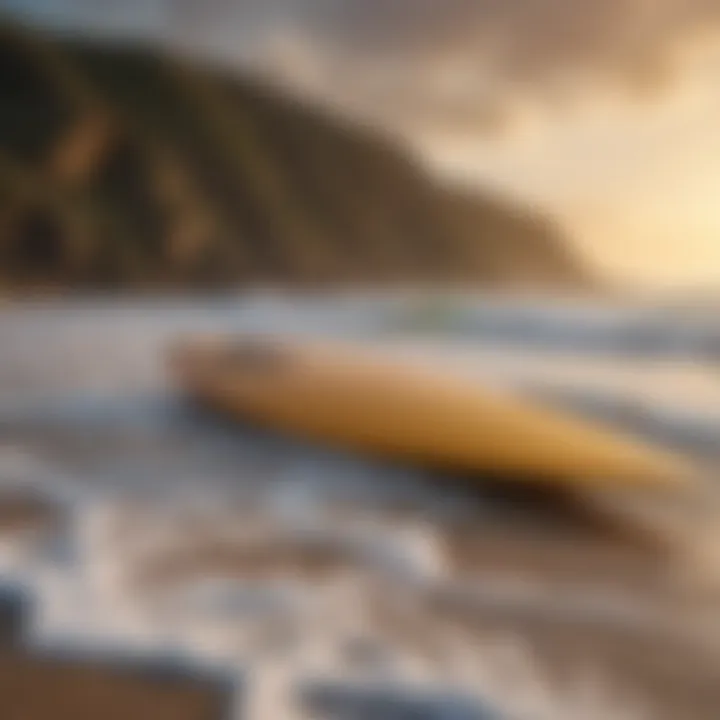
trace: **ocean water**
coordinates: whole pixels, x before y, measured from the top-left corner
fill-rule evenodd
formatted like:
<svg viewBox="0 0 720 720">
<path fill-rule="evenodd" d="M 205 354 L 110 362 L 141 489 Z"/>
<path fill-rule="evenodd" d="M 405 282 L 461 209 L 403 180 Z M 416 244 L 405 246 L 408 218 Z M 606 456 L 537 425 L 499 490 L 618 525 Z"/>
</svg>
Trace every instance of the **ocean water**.
<svg viewBox="0 0 720 720">
<path fill-rule="evenodd" d="M 170 341 L 189 332 L 264 332 L 357 339 L 399 357 L 408 357 L 554 403 L 685 451 L 698 459 L 712 484 L 720 433 L 720 324 L 711 313 L 646 304 L 629 306 L 456 295 L 433 299 L 410 293 L 290 297 L 270 292 L 219 298 L 81 299 L 9 304 L 0 309 L 0 505 L 40 507 L 28 522 L 0 511 L 0 583 L 27 596 L 29 609 L 24 641 L 38 653 L 170 663 L 217 673 L 237 683 L 236 704 L 227 715 L 254 718 L 505 718 L 514 720 L 715 718 L 720 701 L 720 630 L 713 582 L 689 583 L 715 571 L 713 523 L 683 545 L 702 544 L 702 553 L 675 556 L 616 526 L 590 496 L 571 506 L 479 492 L 453 478 L 360 457 L 218 419 L 186 401 L 167 375 L 163 354 Z"/>
</svg>

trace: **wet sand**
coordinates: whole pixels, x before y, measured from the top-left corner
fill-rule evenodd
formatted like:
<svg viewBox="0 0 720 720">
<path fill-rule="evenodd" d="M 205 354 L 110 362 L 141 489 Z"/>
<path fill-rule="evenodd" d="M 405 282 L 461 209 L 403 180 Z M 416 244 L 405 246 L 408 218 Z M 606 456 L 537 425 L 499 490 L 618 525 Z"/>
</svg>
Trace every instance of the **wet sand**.
<svg viewBox="0 0 720 720">
<path fill-rule="evenodd" d="M 149 664 L 94 659 L 85 661 L 60 654 L 44 654 L 26 647 L 25 638 L 32 599 L 22 592 L 6 589 L 0 596 L 0 703 L 3 720 L 94 720 L 101 718 L 124 720 L 128 718 L 168 720 L 226 720 L 234 688 L 220 678 L 203 677 L 198 673 L 173 671 L 166 663 Z M 51 505 L 22 495 L 11 497 L 6 493 L 0 499 L 0 535 L 6 541 L 13 534 L 46 532 L 60 520 L 53 516 Z"/>
</svg>

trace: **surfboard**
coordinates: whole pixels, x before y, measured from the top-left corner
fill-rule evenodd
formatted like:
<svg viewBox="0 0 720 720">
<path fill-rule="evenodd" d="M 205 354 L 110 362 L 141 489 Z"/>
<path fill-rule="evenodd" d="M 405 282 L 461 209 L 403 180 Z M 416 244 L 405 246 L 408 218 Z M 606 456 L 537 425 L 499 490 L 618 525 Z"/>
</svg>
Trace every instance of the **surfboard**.
<svg viewBox="0 0 720 720">
<path fill-rule="evenodd" d="M 379 457 L 456 472 L 482 474 L 572 485 L 674 486 L 689 482 L 696 472 L 690 461 L 679 455 L 578 416 L 478 382 L 417 363 L 392 359 L 358 344 L 286 338 L 248 337 L 189 338 L 174 345 L 170 352 L 171 368 L 184 389 L 192 396 L 213 407 L 282 432 Z"/>
</svg>

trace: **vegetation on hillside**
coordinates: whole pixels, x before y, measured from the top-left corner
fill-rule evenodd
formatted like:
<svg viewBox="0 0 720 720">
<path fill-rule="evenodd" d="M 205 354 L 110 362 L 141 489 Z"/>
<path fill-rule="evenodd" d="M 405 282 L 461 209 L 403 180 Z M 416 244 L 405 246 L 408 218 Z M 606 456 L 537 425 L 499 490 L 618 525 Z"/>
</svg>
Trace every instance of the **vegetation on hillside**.
<svg viewBox="0 0 720 720">
<path fill-rule="evenodd" d="M 0 27 L 0 287 L 115 287 L 138 286 L 214 287 L 264 281 L 305 284 L 352 281 L 475 281 L 488 285 L 582 285 L 586 280 L 557 228 L 547 219 L 493 199 L 452 193 L 438 185 L 385 137 L 338 119 L 252 81 L 148 49 L 50 37 L 4 23 Z"/>
</svg>

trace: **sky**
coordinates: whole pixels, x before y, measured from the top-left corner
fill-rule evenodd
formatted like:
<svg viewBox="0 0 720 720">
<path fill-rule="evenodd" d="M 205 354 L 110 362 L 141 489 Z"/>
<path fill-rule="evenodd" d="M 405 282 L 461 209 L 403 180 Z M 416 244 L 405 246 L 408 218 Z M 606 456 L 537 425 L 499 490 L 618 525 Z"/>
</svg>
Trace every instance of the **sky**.
<svg viewBox="0 0 720 720">
<path fill-rule="evenodd" d="M 409 143 L 436 171 L 452 179 L 499 187 L 555 213 L 596 267 L 614 277 L 653 287 L 720 285 L 720 0 L 123 0 L 0 0 L 0 6 L 63 27 L 151 37 L 254 67 L 341 110 L 380 123 Z"/>
</svg>

